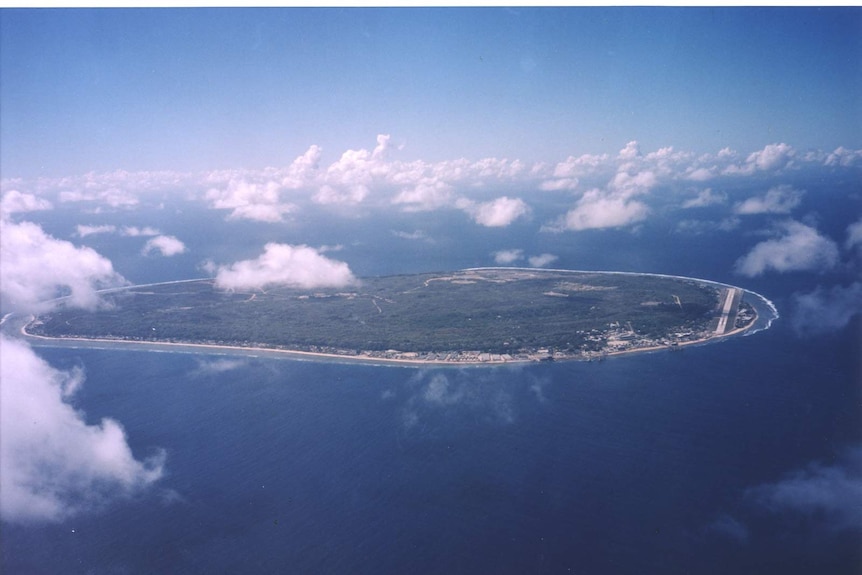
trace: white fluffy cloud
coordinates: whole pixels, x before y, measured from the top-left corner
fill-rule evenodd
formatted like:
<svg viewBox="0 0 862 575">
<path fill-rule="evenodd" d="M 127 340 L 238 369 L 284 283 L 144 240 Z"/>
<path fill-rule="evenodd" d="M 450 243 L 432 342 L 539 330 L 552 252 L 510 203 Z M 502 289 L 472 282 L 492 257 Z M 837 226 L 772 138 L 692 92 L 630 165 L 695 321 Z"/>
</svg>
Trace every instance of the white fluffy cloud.
<svg viewBox="0 0 862 575">
<path fill-rule="evenodd" d="M 186 252 L 186 246 L 177 238 L 173 236 L 161 235 L 148 240 L 143 249 L 141 254 L 147 255 L 154 251 L 160 252 L 162 256 L 168 257 L 180 254 Z"/>
<path fill-rule="evenodd" d="M 525 202 L 518 198 L 509 198 L 504 196 L 491 201 L 477 204 L 464 198 L 458 201 L 457 206 L 470 214 L 476 223 L 488 227 L 506 227 L 522 216 L 529 212 L 529 208 Z"/>
<path fill-rule="evenodd" d="M 5 193 L 0 201 L 0 213 L 7 215 L 14 213 L 36 211 L 52 209 L 53 205 L 48 200 L 41 198 L 29 193 L 23 193 L 17 190 L 10 190 Z"/>
<path fill-rule="evenodd" d="M 523 259 L 524 255 L 523 250 L 519 249 L 511 249 L 507 250 L 501 250 L 493 253 L 495 263 L 502 265 L 508 265 Z"/>
<path fill-rule="evenodd" d="M 532 256 L 527 259 L 531 267 L 544 267 L 552 263 L 558 259 L 558 256 L 552 254 L 544 253 L 537 256 Z"/>
<path fill-rule="evenodd" d="M 801 201 L 804 191 L 795 189 L 790 186 L 783 185 L 770 188 L 764 196 L 756 196 L 739 203 L 734 206 L 734 213 L 741 215 L 748 215 L 768 213 L 775 214 L 787 214 L 797 207 Z"/>
<path fill-rule="evenodd" d="M 578 157 L 570 156 L 563 162 L 557 164 L 554 169 L 553 174 L 554 178 L 575 178 L 584 176 L 593 173 L 609 163 L 610 157 L 608 154 L 598 155 L 585 154 Z"/>
<path fill-rule="evenodd" d="M 80 414 L 67 401 L 84 380 L 81 370 L 59 371 L 40 358 L 25 343 L 0 335 L 2 385 L 0 389 L 0 473 L 3 483 L 0 493 L 0 514 L 5 521 L 28 522 L 59 521 L 81 512 L 95 510 L 117 497 L 132 494 L 161 478 L 165 453 L 159 453 L 143 461 L 136 460 L 130 449 L 123 428 L 113 419 L 104 419 L 97 425 L 88 425 Z"/>
<path fill-rule="evenodd" d="M 762 150 L 751 153 L 742 164 L 731 163 L 724 170 L 725 174 L 749 175 L 759 171 L 774 172 L 788 167 L 792 162 L 796 154 L 794 149 L 789 145 L 785 143 L 769 144 Z"/>
<path fill-rule="evenodd" d="M 282 186 L 289 189 L 296 189 L 307 185 L 309 181 L 316 177 L 322 152 L 320 146 L 312 145 L 303 155 L 298 157 L 294 161 L 288 168 L 282 179 Z"/>
<path fill-rule="evenodd" d="M 604 193 L 600 190 L 594 189 L 585 193 L 573 209 L 566 213 L 563 224 L 564 228 L 577 231 L 591 229 L 620 227 L 636 223 L 645 219 L 650 211 L 644 202 L 630 200 L 618 195 Z"/>
<path fill-rule="evenodd" d="M 357 184 L 350 186 L 335 188 L 329 185 L 323 185 L 311 199 L 315 202 L 324 205 L 355 205 L 361 203 L 368 195 L 370 191 L 366 185 L 362 184 Z"/>
<path fill-rule="evenodd" d="M 786 166 L 794 154 L 794 150 L 790 145 L 783 143 L 766 145 L 763 150 L 753 153 L 747 158 L 747 162 L 754 165 L 761 170 L 772 170 Z"/>
<path fill-rule="evenodd" d="M 255 183 L 244 180 L 231 180 L 225 189 L 212 188 L 206 192 L 206 198 L 214 209 L 228 209 L 232 210 L 227 219 L 247 219 L 266 222 L 277 222 L 282 221 L 284 215 L 295 210 L 296 206 L 290 203 L 281 201 L 280 194 L 280 184 L 272 181 L 261 183 Z"/>
<path fill-rule="evenodd" d="M 780 225 L 778 229 L 779 236 L 759 243 L 746 255 L 736 262 L 736 270 L 739 274 L 751 277 L 760 275 L 771 269 L 777 272 L 822 270 L 831 268 L 836 265 L 839 259 L 838 247 L 832 240 L 819 234 L 817 230 L 799 222 L 791 220 Z"/>
<path fill-rule="evenodd" d="M 77 225 L 76 229 L 77 229 L 76 235 L 82 238 L 92 235 L 110 233 L 116 232 L 116 226 L 112 225 Z"/>
<path fill-rule="evenodd" d="M 219 266 L 216 278 L 216 286 L 225 289 L 254 289 L 274 285 L 284 285 L 304 288 L 327 287 L 340 287 L 355 283 L 356 279 L 346 263 L 324 257 L 314 248 L 304 245 L 294 246 L 286 244 L 269 243 L 265 245 L 264 253 L 255 259 L 239 261 L 227 266 Z"/>
<path fill-rule="evenodd" d="M 160 235 L 161 232 L 157 229 L 147 226 L 141 228 L 134 226 L 127 226 L 122 229 L 121 234 L 125 236 L 132 237 L 151 236 L 155 236 Z"/>
<path fill-rule="evenodd" d="M 727 199 L 727 194 L 720 192 L 715 192 L 710 188 L 701 190 L 696 197 L 685 201 L 682 205 L 684 209 L 707 207 L 713 205 L 724 203 Z"/>
<path fill-rule="evenodd" d="M 413 186 L 398 193 L 392 201 L 393 204 L 402 206 L 402 210 L 410 212 L 435 210 L 450 204 L 452 200 L 452 187 L 444 182 L 430 178 L 424 178 Z"/>
<path fill-rule="evenodd" d="M 2 221 L 0 232 L 0 295 L 4 304 L 19 311 L 36 311 L 46 309 L 46 301 L 67 294 L 71 304 L 79 307 L 94 308 L 99 304 L 98 289 L 122 284 L 126 281 L 115 272 L 110 261 L 88 247 L 77 247 L 68 241 L 58 240 L 44 233 L 40 226 L 29 222 L 16 223 Z"/>
<path fill-rule="evenodd" d="M 842 146 L 830 153 L 824 161 L 824 164 L 828 166 L 842 166 L 847 167 L 862 164 L 862 150 L 851 150 L 847 149 Z"/>
</svg>

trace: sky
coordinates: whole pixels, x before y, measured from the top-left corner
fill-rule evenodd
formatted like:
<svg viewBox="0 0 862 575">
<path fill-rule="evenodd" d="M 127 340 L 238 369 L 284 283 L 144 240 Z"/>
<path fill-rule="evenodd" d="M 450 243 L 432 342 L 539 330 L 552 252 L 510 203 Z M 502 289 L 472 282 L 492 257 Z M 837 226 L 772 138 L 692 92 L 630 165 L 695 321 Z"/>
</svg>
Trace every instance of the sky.
<svg viewBox="0 0 862 575">
<path fill-rule="evenodd" d="M 380 133 L 390 134 L 405 158 L 433 161 L 498 157 L 528 161 L 560 161 L 571 155 L 613 153 L 633 139 L 650 150 L 670 146 L 702 154 L 726 148 L 752 150 L 781 141 L 800 149 L 862 148 L 862 107 L 858 97 L 862 83 L 862 12 L 854 8 L 606 8 L 348 9 L 155 9 L 3 10 L 0 14 L 1 177 L 63 176 L 98 171 L 250 169 L 284 165 L 312 145 L 321 146 L 325 160 L 334 160 L 345 150 L 360 147 Z"/>
<path fill-rule="evenodd" d="M 81 10 L 0 10 L 0 311 L 42 312 L 62 293 L 73 306 L 92 310 L 100 305 L 98 289 L 141 282 L 151 268 L 174 281 L 207 274 L 227 288 L 259 289 L 278 282 L 305 286 L 347 285 L 370 271 L 355 254 L 366 248 L 366 263 L 400 246 L 431 272 L 454 261 L 460 246 L 446 243 L 446 225 L 488 242 L 487 265 L 570 266 L 564 252 L 592 233 L 624 247 L 606 252 L 611 260 L 657 221 L 668 242 L 738 250 L 715 274 L 744 284 L 774 277 L 806 278 L 791 299 L 793 328 L 803 334 L 842 329 L 862 310 L 862 177 L 862 9 L 499 9 Z M 84 375 L 52 367 L 24 342 L 1 337 L 0 472 L 7 487 L 0 494 L 0 518 L 22 522 L 59 521 L 116 494 L 145 489 L 163 476 L 163 457 L 132 455 L 120 422 L 86 422 L 69 404 Z M 353 232 L 378 226 L 377 243 L 362 247 Z M 817 195 L 831 184 L 848 193 L 839 204 Z M 63 473 L 49 486 L 38 470 L 47 466 Z M 212 236 L 195 237 L 204 220 Z M 45 423 L 36 432 L 28 424 L 33 417 Z"/>
</svg>

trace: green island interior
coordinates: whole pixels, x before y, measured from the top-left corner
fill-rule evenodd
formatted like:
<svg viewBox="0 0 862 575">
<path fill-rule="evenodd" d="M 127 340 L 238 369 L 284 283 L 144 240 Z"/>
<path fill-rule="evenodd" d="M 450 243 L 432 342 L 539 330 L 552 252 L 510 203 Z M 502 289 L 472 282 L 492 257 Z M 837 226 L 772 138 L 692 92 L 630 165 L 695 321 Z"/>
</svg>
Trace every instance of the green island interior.
<svg viewBox="0 0 862 575">
<path fill-rule="evenodd" d="M 279 285 L 245 291 L 220 289 L 212 278 L 126 288 L 103 293 L 106 304 L 96 312 L 65 308 L 34 318 L 27 328 L 28 334 L 46 337 L 105 339 L 144 342 L 190 343 L 236 347 L 256 347 L 372 359 L 437 362 L 495 362 L 601 358 L 610 354 L 666 347 L 672 349 L 737 332 L 750 326 L 755 318 L 754 310 L 742 300 L 742 289 L 692 279 L 653 275 L 502 268 L 484 268 L 451 272 L 365 278 L 350 287 L 309 289 Z"/>
</svg>

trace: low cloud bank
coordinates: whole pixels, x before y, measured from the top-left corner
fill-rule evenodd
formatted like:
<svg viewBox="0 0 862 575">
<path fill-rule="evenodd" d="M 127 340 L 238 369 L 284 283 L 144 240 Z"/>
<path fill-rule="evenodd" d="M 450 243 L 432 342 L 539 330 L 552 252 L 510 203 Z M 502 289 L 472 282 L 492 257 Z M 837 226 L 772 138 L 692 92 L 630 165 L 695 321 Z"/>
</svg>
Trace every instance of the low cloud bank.
<svg viewBox="0 0 862 575">
<path fill-rule="evenodd" d="M 814 518 L 824 522 L 825 526 L 833 530 L 862 529 L 862 455 L 862 448 L 857 447 L 844 453 L 836 464 L 827 466 L 816 462 L 809 465 L 804 469 L 792 472 L 775 483 L 761 485 L 747 490 L 746 497 L 773 513 L 780 514 L 798 514 Z"/>
<path fill-rule="evenodd" d="M 79 513 L 96 510 L 118 497 L 131 496 L 162 477 L 165 454 L 160 452 L 143 461 L 135 459 L 126 440 L 125 432 L 117 421 L 105 418 L 97 425 L 88 425 L 68 401 L 83 382 L 82 370 L 58 371 L 40 358 L 25 343 L 0 335 L 2 385 L 0 389 L 0 473 L 3 483 L 0 493 L 0 516 L 7 521 L 26 523 L 60 521 Z"/>
<path fill-rule="evenodd" d="M 814 335 L 839 330 L 845 327 L 855 314 L 862 314 L 862 282 L 856 282 L 848 286 L 835 286 L 829 289 L 820 287 L 809 293 L 794 295 L 793 327 L 801 335 Z"/>
<path fill-rule="evenodd" d="M 304 288 L 329 287 L 341 287 L 356 283 L 356 279 L 346 263 L 330 259 L 320 254 L 318 250 L 305 245 L 294 246 L 286 244 L 268 243 L 258 258 L 236 262 L 228 266 L 219 266 L 215 279 L 217 287 L 230 290 L 258 289 L 274 285 L 282 285 Z"/>
<path fill-rule="evenodd" d="M 736 273 L 750 277 L 758 276 L 770 270 L 778 272 L 827 270 L 835 266 L 839 260 L 839 250 L 834 241 L 822 235 L 814 228 L 790 219 L 777 227 L 778 237 L 761 242 L 755 245 L 750 252 L 736 262 Z"/>
<path fill-rule="evenodd" d="M 232 210 L 227 218 L 232 220 L 241 219 L 248 219 L 266 222 L 279 222 L 283 220 L 283 216 L 295 210 L 297 206 L 281 200 L 280 193 L 282 187 L 279 183 L 271 181 L 259 184 L 242 180 L 231 180 L 225 189 L 210 188 L 205 196 L 213 209 L 228 209 Z"/>
<path fill-rule="evenodd" d="M 756 196 L 739 203 L 734 206 L 734 213 L 741 215 L 749 215 L 769 213 L 770 214 L 785 214 L 789 213 L 800 204 L 804 192 L 785 185 L 781 185 L 768 190 L 764 196 Z"/>
<path fill-rule="evenodd" d="M 505 425 L 513 423 L 516 418 L 516 411 L 514 389 L 511 385 L 489 376 L 477 376 L 472 372 L 458 372 L 426 371 L 422 370 L 413 375 L 397 392 L 393 392 L 389 397 L 393 397 L 403 392 L 409 395 L 401 409 L 401 419 L 406 430 L 421 428 L 420 422 L 430 417 L 449 417 L 458 413 L 471 412 L 475 418 L 497 425 Z"/>
</svg>

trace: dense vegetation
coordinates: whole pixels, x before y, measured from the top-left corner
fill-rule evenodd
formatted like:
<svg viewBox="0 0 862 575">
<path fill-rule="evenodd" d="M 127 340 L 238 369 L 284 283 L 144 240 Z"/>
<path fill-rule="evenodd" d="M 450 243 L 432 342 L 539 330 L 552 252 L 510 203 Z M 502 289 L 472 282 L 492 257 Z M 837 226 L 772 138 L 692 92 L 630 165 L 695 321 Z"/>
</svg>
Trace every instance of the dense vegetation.
<svg viewBox="0 0 862 575">
<path fill-rule="evenodd" d="M 660 337 L 677 330 L 703 330 L 715 316 L 719 291 L 703 283 L 659 276 L 504 269 L 483 269 L 441 274 L 426 274 L 363 279 L 359 286 L 335 289 L 302 289 L 279 286 L 247 292 L 231 292 L 217 289 L 211 279 L 136 287 L 104 294 L 109 307 L 95 312 L 65 309 L 40 317 L 29 331 L 50 336 L 106 337 L 139 340 L 209 342 L 236 345 L 259 344 L 297 349 L 388 350 L 431 352 L 463 350 L 504 353 L 540 348 L 571 350 L 589 348 L 596 333 L 605 333 L 614 324 L 647 337 Z"/>
</svg>

